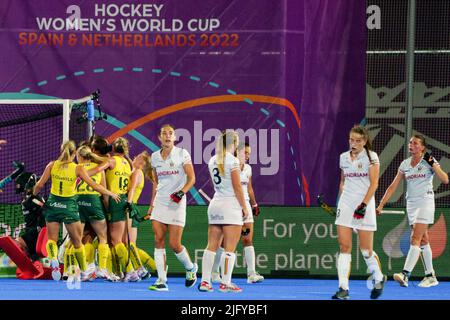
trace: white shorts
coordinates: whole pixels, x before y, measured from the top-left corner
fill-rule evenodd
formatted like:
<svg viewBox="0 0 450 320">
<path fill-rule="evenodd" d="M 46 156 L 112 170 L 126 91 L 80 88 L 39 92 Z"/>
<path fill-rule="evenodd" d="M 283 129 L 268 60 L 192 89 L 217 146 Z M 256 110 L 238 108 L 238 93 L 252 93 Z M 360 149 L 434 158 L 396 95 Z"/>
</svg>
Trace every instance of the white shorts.
<svg viewBox="0 0 450 320">
<path fill-rule="evenodd" d="M 373 197 L 367 205 L 365 215 L 363 219 L 354 219 L 353 216 L 355 210 L 362 201 L 365 196 L 361 196 L 361 199 L 341 199 L 339 200 L 336 217 L 335 224 L 351 228 L 358 230 L 373 231 L 377 230 L 376 218 L 375 201 Z"/>
<path fill-rule="evenodd" d="M 248 214 L 249 213 L 247 217 L 244 221 L 244 223 L 254 223 L 253 212 L 252 213 L 252 208 L 249 202 L 247 201 L 246 200 L 246 205 L 248 210 Z"/>
<path fill-rule="evenodd" d="M 208 207 L 208 224 L 231 225 L 243 225 L 243 215 L 241 207 L 236 197 L 228 197 L 226 198 L 213 198 L 210 203 Z"/>
<path fill-rule="evenodd" d="M 186 197 L 183 197 L 181 201 L 178 204 L 172 201 L 168 204 L 162 203 L 155 199 L 154 203 L 154 207 L 151 214 L 151 220 L 155 220 L 168 225 L 177 225 L 183 227 L 185 226 L 186 216 Z"/>
<path fill-rule="evenodd" d="M 416 223 L 427 224 L 434 224 L 435 205 L 434 198 L 422 198 L 417 200 L 407 200 L 407 213 L 408 217 L 409 225 L 412 225 Z"/>
</svg>

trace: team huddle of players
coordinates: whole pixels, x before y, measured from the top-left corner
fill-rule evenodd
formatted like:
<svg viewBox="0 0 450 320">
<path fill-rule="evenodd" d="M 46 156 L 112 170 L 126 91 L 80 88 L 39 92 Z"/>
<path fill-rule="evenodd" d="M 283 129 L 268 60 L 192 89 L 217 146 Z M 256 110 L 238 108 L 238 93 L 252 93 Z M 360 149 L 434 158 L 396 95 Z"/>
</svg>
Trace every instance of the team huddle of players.
<svg viewBox="0 0 450 320">
<path fill-rule="evenodd" d="M 157 270 L 157 280 L 149 289 L 159 291 L 168 291 L 165 240 L 167 233 L 169 245 L 186 271 L 185 287 L 193 287 L 197 281 L 198 266 L 191 259 L 187 249 L 182 243 L 182 235 L 186 220 L 186 193 L 195 185 L 195 175 L 190 155 L 186 150 L 175 146 L 175 128 L 170 125 L 164 125 L 158 134 L 162 149 L 150 154 L 145 151 L 130 159 L 127 139 L 119 137 L 109 145 L 106 139 L 96 136 L 76 147 L 74 141 L 66 141 L 61 147 L 61 153 L 58 159 L 49 163 L 33 188 L 33 195 L 37 196 L 46 183 L 51 179 L 51 190 L 43 209 L 46 222 L 48 240 L 46 246 L 53 279 L 58 280 L 72 276 L 78 276 L 82 282 L 101 277 L 111 281 L 138 281 L 149 276 L 149 271 Z M 238 242 L 243 238 L 244 254 L 247 266 L 248 283 L 262 282 L 264 278 L 255 271 L 255 252 L 252 241 L 253 235 L 253 216 L 257 216 L 259 212 L 251 182 L 252 168 L 246 163 L 251 153 L 250 145 L 239 143 L 237 132 L 224 130 L 217 138 L 216 155 L 211 158 L 208 166 L 215 192 L 208 208 L 208 243 L 202 261 L 202 281 L 198 287 L 200 291 L 212 292 L 212 282 L 220 283 L 219 292 L 241 292 L 240 288 L 230 281 L 236 257 L 235 252 Z M 137 247 L 138 223 L 151 219 L 155 242 L 154 260 L 143 250 Z M 149 209 L 142 217 L 136 205 L 144 186 L 146 178 L 153 185 Z M 58 247 L 61 223 L 64 223 L 68 236 L 64 243 Z M 64 272 L 60 266 L 60 262 L 64 262 Z"/>
</svg>

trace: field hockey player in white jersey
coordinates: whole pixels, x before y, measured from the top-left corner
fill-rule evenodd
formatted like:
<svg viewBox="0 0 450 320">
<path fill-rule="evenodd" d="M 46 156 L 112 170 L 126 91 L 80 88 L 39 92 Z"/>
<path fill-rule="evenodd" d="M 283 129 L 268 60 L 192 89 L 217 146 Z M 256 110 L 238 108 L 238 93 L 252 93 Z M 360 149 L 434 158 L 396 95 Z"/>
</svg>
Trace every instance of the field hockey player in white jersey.
<svg viewBox="0 0 450 320">
<path fill-rule="evenodd" d="M 245 263 L 247 267 L 247 283 L 251 284 L 256 283 L 261 283 L 265 278 L 256 271 L 256 263 L 255 250 L 253 245 L 254 225 L 254 218 L 259 216 L 260 212 L 253 189 L 252 176 L 252 168 L 248 163 L 250 158 L 251 152 L 250 144 L 241 142 L 238 147 L 237 153 L 235 154 L 239 160 L 241 172 L 240 173 L 240 177 L 245 199 L 249 214 L 245 220 L 243 229 L 246 230 L 246 234 L 242 234 L 242 240 Z M 220 262 L 221 256 L 224 251 L 222 246 L 217 250 L 212 273 L 212 283 L 221 283 L 220 270 Z"/>
<path fill-rule="evenodd" d="M 394 274 L 394 278 L 402 287 L 408 287 L 408 280 L 421 254 L 423 255 L 423 261 L 425 265 L 425 278 L 419 283 L 419 287 L 431 287 L 439 284 L 434 272 L 432 260 L 432 252 L 429 241 L 428 229 L 428 225 L 433 224 L 434 220 L 435 207 L 433 185 L 433 178 L 435 174 L 444 185 L 449 183 L 448 175 L 441 168 L 436 159 L 426 152 L 426 144 L 424 136 L 415 133 L 410 140 L 408 146 L 411 157 L 403 161 L 400 166 L 396 176 L 391 184 L 387 189 L 377 209 L 379 215 L 385 205 L 394 193 L 402 179 L 406 179 L 406 206 L 409 223 L 412 229 L 409 251 L 402 272 Z"/>
<path fill-rule="evenodd" d="M 154 256 L 158 277 L 155 283 L 148 289 L 158 291 L 168 291 L 167 280 L 167 266 L 166 261 L 165 238 L 167 231 L 169 234 L 169 246 L 174 252 L 177 258 L 183 265 L 186 271 L 185 287 L 193 287 L 198 279 L 196 273 L 198 269 L 197 264 L 193 263 L 186 248 L 181 242 L 186 219 L 186 199 L 185 195 L 195 183 L 195 175 L 190 154 L 184 149 L 176 147 L 174 144 L 176 138 L 175 133 L 175 128 L 171 125 L 162 126 L 158 137 L 161 143 L 161 149 L 153 153 L 151 157 L 151 164 L 153 168 L 153 176 L 155 180 L 149 209 L 148 213 L 151 217 L 153 230 L 155 238 L 155 245 Z"/>
<path fill-rule="evenodd" d="M 386 276 L 382 274 L 380 262 L 376 254 L 373 250 L 373 237 L 377 227 L 374 195 L 378 186 L 379 172 L 379 160 L 377 154 L 371 150 L 371 141 L 367 129 L 360 126 L 355 126 L 350 130 L 349 139 L 350 150 L 340 155 L 340 166 L 341 172 L 340 193 L 335 224 L 336 224 L 340 249 L 337 266 L 339 282 L 339 289 L 331 299 L 349 299 L 349 278 L 351 267 L 352 235 L 352 229 L 357 229 L 360 245 L 360 249 L 369 270 L 373 277 L 373 288 L 370 295 L 371 299 L 376 299 L 381 295 L 386 281 Z"/>
<path fill-rule="evenodd" d="M 223 246 L 225 251 L 221 256 L 221 275 L 222 281 L 219 288 L 219 292 L 242 292 L 241 288 L 231 282 L 232 274 L 236 259 L 235 251 L 241 235 L 243 222 L 249 215 L 249 209 L 246 204 L 243 190 L 240 179 L 240 164 L 238 159 L 233 155 L 237 148 L 239 141 L 238 135 L 235 131 L 227 130 L 217 138 L 216 153 L 210 160 L 208 166 L 215 192 L 213 198 L 208 207 L 208 242 L 207 247 L 204 251 L 202 261 L 202 281 L 199 286 L 199 290 L 205 292 L 212 292 L 213 288 L 211 284 L 211 274 L 217 250 L 223 240 Z"/>
</svg>

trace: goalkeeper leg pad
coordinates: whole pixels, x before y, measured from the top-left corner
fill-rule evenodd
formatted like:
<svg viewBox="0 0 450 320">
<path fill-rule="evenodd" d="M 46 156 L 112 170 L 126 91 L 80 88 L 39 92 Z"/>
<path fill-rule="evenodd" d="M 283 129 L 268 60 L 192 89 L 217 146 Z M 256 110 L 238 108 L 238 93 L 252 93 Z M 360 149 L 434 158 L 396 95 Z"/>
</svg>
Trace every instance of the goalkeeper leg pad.
<svg viewBox="0 0 450 320">
<path fill-rule="evenodd" d="M 44 271 L 42 264 L 37 260 L 34 264 L 32 261 L 22 250 L 12 238 L 8 236 L 0 237 L 0 247 L 10 258 L 17 266 L 16 275 L 19 279 L 38 279 L 43 275 Z"/>
</svg>

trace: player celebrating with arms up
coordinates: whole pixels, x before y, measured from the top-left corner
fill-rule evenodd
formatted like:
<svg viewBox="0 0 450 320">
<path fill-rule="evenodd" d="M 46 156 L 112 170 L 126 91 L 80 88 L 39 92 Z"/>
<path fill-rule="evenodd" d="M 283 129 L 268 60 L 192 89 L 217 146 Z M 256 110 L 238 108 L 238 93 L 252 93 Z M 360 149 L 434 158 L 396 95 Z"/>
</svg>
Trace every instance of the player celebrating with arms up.
<svg viewBox="0 0 450 320">
<path fill-rule="evenodd" d="M 407 205 L 407 211 L 409 223 L 412 228 L 411 243 L 402 273 L 398 273 L 394 274 L 394 278 L 402 287 L 408 287 L 408 279 L 422 251 L 425 265 L 425 277 L 418 286 L 421 287 L 430 287 L 438 284 L 433 267 L 431 246 L 430 248 L 428 233 L 428 225 L 433 224 L 434 220 L 435 202 L 434 204 L 433 179 L 435 173 L 444 184 L 449 184 L 448 175 L 441 168 L 439 164 L 426 150 L 425 138 L 422 135 L 416 134 L 411 137 L 408 147 L 411 157 L 403 161 L 394 180 L 386 191 L 377 209 L 377 213 L 380 214 L 384 206 L 390 198 L 397 188 L 402 178 L 406 179 L 407 185 L 406 197 Z"/>
<path fill-rule="evenodd" d="M 373 250 L 373 237 L 377 227 L 374 195 L 378 186 L 379 172 L 379 160 L 377 154 L 371 150 L 371 142 L 367 129 L 355 125 L 350 131 L 349 142 L 351 150 L 340 154 L 340 166 L 341 170 L 340 193 L 335 224 L 337 225 L 338 239 L 340 247 L 340 252 L 337 265 L 339 282 L 339 291 L 331 298 L 336 299 L 349 299 L 349 276 L 351 268 L 352 229 L 358 230 L 361 252 L 368 267 L 374 278 L 374 285 L 370 298 L 377 299 L 382 293 L 386 280 L 386 276 L 382 274 L 378 258 Z"/>
</svg>

